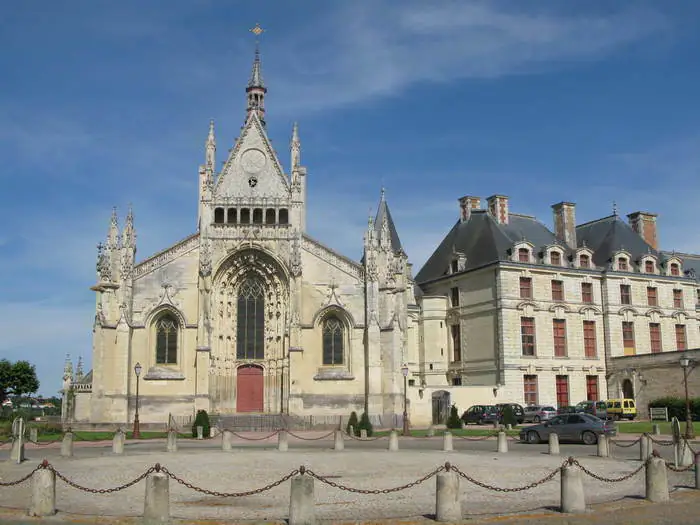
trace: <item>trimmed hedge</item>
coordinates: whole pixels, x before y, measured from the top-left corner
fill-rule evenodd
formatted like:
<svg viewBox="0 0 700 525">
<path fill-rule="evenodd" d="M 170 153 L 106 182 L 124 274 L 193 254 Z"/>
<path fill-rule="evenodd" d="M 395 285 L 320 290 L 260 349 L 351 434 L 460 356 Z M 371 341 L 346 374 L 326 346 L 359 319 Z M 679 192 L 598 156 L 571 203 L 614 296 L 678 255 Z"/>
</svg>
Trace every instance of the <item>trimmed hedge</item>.
<svg viewBox="0 0 700 525">
<path fill-rule="evenodd" d="M 358 424 L 359 422 L 356 411 L 352 411 L 346 427 L 346 434 L 350 435 L 350 427 L 352 427 L 354 436 L 359 436 L 359 429 L 360 431 Z"/>
<path fill-rule="evenodd" d="M 361 435 L 361 430 L 366 430 L 367 436 L 371 437 L 373 433 L 373 426 L 369 418 L 368 414 L 363 412 L 357 427 L 357 435 Z"/>
<path fill-rule="evenodd" d="M 669 396 L 651 401 L 648 406 L 651 408 L 661 408 L 666 407 L 668 410 L 668 416 L 669 420 L 675 417 L 680 421 L 686 421 L 686 409 L 685 398 L 673 397 Z M 700 398 L 691 398 L 690 401 L 691 417 L 693 421 L 700 421 Z"/>
<path fill-rule="evenodd" d="M 446 422 L 446 427 L 449 429 L 458 429 L 462 428 L 462 422 L 460 417 L 458 411 L 456 404 L 452 404 L 450 411 L 450 414 Z"/>
<path fill-rule="evenodd" d="M 197 438 L 197 426 L 203 426 L 203 438 L 209 438 L 211 434 L 210 420 L 208 414 L 205 410 L 198 410 L 192 427 L 192 434 L 193 438 Z"/>
</svg>

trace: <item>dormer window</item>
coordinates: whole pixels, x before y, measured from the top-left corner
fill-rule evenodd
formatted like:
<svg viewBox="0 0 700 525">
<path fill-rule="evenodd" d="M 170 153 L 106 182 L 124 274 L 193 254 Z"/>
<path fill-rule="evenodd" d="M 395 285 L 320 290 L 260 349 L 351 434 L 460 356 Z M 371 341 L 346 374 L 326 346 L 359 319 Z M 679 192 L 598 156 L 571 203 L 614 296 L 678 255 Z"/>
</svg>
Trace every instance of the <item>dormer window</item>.
<svg viewBox="0 0 700 525">
<path fill-rule="evenodd" d="M 618 257 L 617 260 L 618 271 L 629 271 L 629 267 L 627 258 L 625 257 Z"/>
<path fill-rule="evenodd" d="M 670 275 L 673 276 L 680 276 L 680 265 L 677 263 L 671 263 L 670 268 Z"/>
<path fill-rule="evenodd" d="M 579 257 L 579 266 L 582 268 L 590 268 L 591 264 L 590 256 L 587 254 L 581 254 Z"/>
<path fill-rule="evenodd" d="M 551 251 L 550 254 L 550 264 L 553 265 L 557 266 L 561 266 L 562 262 L 562 260 L 561 253 L 557 251 Z"/>
<path fill-rule="evenodd" d="M 455 259 L 451 261 L 451 266 L 450 270 L 453 274 L 458 272 L 458 261 L 459 260 Z"/>
<path fill-rule="evenodd" d="M 654 273 L 655 271 L 654 262 L 651 260 L 646 260 L 645 263 L 645 273 Z"/>
<path fill-rule="evenodd" d="M 518 261 L 526 263 L 530 262 L 530 250 L 527 248 L 519 248 L 518 251 Z"/>
</svg>

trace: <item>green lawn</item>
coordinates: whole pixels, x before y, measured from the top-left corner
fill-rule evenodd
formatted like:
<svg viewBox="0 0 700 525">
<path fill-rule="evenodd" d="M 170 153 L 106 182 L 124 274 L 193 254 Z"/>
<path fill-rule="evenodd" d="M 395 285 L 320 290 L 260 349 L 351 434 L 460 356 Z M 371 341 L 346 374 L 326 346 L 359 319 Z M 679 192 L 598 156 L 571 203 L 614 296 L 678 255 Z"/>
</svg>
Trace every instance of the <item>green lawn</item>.
<svg viewBox="0 0 700 525">
<path fill-rule="evenodd" d="M 661 434 L 672 435 L 671 424 L 670 422 L 657 421 L 653 423 L 648 421 L 634 421 L 632 422 L 617 422 L 618 432 L 621 433 L 651 433 L 653 429 L 653 424 L 659 424 Z M 696 435 L 700 435 L 700 422 L 694 422 L 693 425 Z M 685 422 L 680 423 L 682 433 L 685 431 Z"/>
</svg>

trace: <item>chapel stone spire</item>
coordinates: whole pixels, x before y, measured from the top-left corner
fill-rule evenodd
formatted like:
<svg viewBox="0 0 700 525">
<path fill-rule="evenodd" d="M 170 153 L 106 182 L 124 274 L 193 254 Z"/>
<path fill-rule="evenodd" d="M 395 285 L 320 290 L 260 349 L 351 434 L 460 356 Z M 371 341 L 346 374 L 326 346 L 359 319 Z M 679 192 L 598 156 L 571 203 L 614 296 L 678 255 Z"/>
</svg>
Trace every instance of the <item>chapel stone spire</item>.
<svg viewBox="0 0 700 525">
<path fill-rule="evenodd" d="M 301 151 L 301 146 L 298 131 L 298 125 L 296 121 L 293 126 L 292 136 L 290 145 L 291 155 L 291 171 L 300 166 L 301 161 L 300 157 Z"/>
<path fill-rule="evenodd" d="M 208 136 L 205 145 L 205 166 L 209 171 L 214 170 L 215 166 L 215 162 L 216 144 L 214 126 L 214 119 L 210 120 Z"/>
<path fill-rule="evenodd" d="M 246 122 L 254 112 L 256 113 L 262 124 L 265 125 L 265 114 L 264 99 L 267 92 L 262 76 L 259 43 L 258 36 L 264 32 L 258 23 L 250 30 L 256 37 L 255 58 L 252 66 L 250 78 L 246 89 L 247 99 L 247 113 Z"/>
</svg>

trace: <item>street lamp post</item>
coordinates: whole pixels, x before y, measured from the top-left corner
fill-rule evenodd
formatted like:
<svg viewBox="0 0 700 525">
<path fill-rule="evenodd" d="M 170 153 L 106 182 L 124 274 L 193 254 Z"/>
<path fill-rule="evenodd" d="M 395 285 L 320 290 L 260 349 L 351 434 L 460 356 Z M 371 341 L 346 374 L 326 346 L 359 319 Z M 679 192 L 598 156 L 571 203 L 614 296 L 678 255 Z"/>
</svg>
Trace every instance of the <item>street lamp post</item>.
<svg viewBox="0 0 700 525">
<path fill-rule="evenodd" d="M 407 410 L 407 378 L 409 371 L 408 367 L 405 363 L 401 370 L 404 378 L 404 388 L 403 419 L 403 435 L 406 436 L 409 434 L 409 426 Z"/>
<path fill-rule="evenodd" d="M 136 377 L 136 398 L 135 413 L 133 427 L 133 439 L 140 439 L 140 433 L 139 410 L 139 382 L 142 366 L 137 362 L 134 368 L 134 370 Z"/>
<path fill-rule="evenodd" d="M 680 360 L 680 366 L 682 367 L 684 375 L 685 402 L 686 408 L 686 420 L 685 439 L 693 439 L 695 436 L 692 418 L 688 388 L 688 375 L 692 364 L 690 359 L 684 356 Z"/>
</svg>

